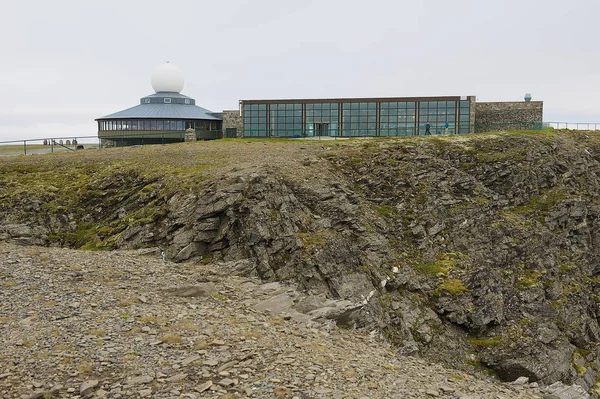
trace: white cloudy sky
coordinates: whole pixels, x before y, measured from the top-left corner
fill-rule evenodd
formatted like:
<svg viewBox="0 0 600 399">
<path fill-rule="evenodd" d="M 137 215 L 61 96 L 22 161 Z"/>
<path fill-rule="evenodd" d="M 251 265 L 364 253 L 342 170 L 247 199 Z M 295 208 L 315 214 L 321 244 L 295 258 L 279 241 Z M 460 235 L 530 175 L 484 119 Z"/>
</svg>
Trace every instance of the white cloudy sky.
<svg viewBox="0 0 600 399">
<path fill-rule="evenodd" d="M 528 91 L 537 99 L 545 101 L 545 121 L 600 122 L 600 0 L 367 0 L 306 0 L 298 1 L 264 0 L 92 1 L 72 0 L 0 2 L 0 52 L 0 140 L 53 136 L 96 135 L 95 118 L 138 104 L 140 97 L 151 93 L 150 76 L 155 66 L 167 60 L 180 67 L 187 78 L 183 93 L 196 99 L 197 104 L 214 111 L 237 108 L 239 99 L 455 95 L 476 95 L 480 101 L 521 100 Z"/>
</svg>

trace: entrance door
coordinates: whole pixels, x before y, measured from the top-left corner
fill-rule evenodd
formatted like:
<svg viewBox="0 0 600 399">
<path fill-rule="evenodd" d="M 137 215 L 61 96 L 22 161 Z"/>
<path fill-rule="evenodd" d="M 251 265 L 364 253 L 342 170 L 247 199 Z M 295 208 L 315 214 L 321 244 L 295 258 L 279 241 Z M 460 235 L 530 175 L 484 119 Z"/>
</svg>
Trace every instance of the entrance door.
<svg viewBox="0 0 600 399">
<path fill-rule="evenodd" d="M 327 123 L 316 123 L 314 124 L 315 136 L 328 136 L 329 134 L 329 124 Z"/>
</svg>

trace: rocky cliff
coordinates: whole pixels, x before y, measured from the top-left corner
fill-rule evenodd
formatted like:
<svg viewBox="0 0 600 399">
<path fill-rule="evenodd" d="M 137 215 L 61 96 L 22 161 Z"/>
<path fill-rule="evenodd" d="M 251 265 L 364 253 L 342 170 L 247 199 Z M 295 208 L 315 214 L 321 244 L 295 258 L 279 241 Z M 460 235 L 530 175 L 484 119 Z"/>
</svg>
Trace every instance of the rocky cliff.
<svg viewBox="0 0 600 399">
<path fill-rule="evenodd" d="M 417 354 L 458 367 L 488 369 L 507 381 L 526 375 L 531 381 L 576 383 L 593 392 L 600 391 L 599 327 L 600 279 L 600 134 L 588 132 L 545 132 L 422 138 L 314 142 L 236 141 L 108 150 L 94 153 L 27 157 L 0 160 L 0 239 L 19 243 L 94 249 L 164 247 L 169 260 L 235 264 L 231 273 L 259 276 L 263 281 L 294 280 L 309 296 L 295 306 L 305 312 L 323 308 L 326 298 L 345 300 L 351 305 L 329 315 L 341 326 L 379 330 L 404 354 Z"/>
</svg>

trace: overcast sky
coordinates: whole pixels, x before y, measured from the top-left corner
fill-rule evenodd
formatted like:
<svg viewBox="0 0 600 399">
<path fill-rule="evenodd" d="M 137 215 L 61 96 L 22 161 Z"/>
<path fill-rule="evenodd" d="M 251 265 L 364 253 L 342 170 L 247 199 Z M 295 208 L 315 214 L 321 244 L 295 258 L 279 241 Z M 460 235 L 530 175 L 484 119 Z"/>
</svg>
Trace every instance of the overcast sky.
<svg viewBox="0 0 600 399">
<path fill-rule="evenodd" d="M 301 0 L 142 1 L 26 0 L 0 3 L 0 35 L 0 140 L 55 136 L 97 135 L 95 118 L 139 104 L 139 98 L 152 93 L 150 76 L 156 66 L 168 60 L 184 71 L 186 83 L 182 93 L 196 99 L 197 104 L 213 111 L 237 108 L 239 99 L 366 97 L 450 95 L 476 95 L 479 101 L 520 101 L 528 91 L 535 100 L 544 100 L 544 121 L 600 122 L 600 0 L 420 0 L 356 1 Z"/>
</svg>

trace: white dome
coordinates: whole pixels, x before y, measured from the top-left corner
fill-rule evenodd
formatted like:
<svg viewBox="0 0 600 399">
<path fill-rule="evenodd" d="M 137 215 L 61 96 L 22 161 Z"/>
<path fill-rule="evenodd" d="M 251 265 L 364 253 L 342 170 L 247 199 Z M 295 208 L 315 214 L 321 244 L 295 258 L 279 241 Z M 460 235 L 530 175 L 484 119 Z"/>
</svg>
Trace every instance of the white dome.
<svg viewBox="0 0 600 399">
<path fill-rule="evenodd" d="M 158 66 L 153 73 L 151 77 L 151 83 L 155 92 L 181 92 L 184 86 L 184 76 L 180 69 L 174 65 L 169 63 L 165 63 Z"/>
</svg>

